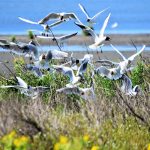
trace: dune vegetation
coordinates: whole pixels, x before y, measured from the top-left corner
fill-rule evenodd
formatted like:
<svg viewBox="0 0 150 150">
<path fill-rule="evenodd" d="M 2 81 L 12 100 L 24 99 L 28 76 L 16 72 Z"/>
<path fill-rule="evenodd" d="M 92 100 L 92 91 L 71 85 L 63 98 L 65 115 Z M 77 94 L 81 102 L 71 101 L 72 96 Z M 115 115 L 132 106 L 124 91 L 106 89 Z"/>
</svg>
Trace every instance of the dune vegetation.
<svg viewBox="0 0 150 150">
<path fill-rule="evenodd" d="M 14 61 L 14 67 L 16 75 L 21 77 L 23 79 L 30 85 L 35 86 L 39 85 L 50 86 L 50 90 L 33 100 L 21 94 L 17 90 L 12 88 L 6 89 L 0 89 L 0 149 L 9 150 L 15 149 L 16 150 L 53 150 L 99 150 L 103 149 L 114 150 L 125 150 L 129 149 L 133 150 L 150 149 L 150 70 L 150 63 L 149 59 L 140 57 L 136 69 L 127 75 L 132 79 L 133 85 L 140 85 L 141 89 L 141 93 L 134 97 L 124 95 L 120 90 L 120 80 L 115 81 L 109 80 L 98 75 L 94 76 L 96 99 L 87 101 L 76 95 L 72 95 L 56 94 L 56 89 L 63 87 L 69 79 L 61 74 L 44 72 L 47 75 L 40 79 L 28 71 L 25 71 L 23 67 L 25 63 L 23 58 L 16 58 Z M 13 77 L 7 78 L 1 74 L 0 79 L 0 85 L 10 85 L 15 84 Z M 81 84 L 85 84 L 89 85 L 91 81 L 89 77 L 90 72 L 88 67 L 85 77 L 85 82 Z"/>
</svg>

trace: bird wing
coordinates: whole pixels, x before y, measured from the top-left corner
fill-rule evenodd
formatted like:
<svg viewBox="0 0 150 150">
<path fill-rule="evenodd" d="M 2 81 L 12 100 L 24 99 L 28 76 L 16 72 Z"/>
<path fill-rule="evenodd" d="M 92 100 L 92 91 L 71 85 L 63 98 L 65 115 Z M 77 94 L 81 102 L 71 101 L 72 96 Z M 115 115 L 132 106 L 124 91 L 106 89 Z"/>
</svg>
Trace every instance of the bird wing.
<svg viewBox="0 0 150 150">
<path fill-rule="evenodd" d="M 104 60 L 106 59 L 102 60 L 97 60 L 96 63 L 106 63 L 112 65 L 116 65 L 120 64 L 109 60 Z"/>
<path fill-rule="evenodd" d="M 85 72 L 87 68 L 88 60 L 85 60 L 80 66 L 78 69 L 77 73 L 77 77 L 79 75 L 81 75 Z"/>
<path fill-rule="evenodd" d="M 97 73 L 104 77 L 107 77 L 110 71 L 105 67 L 103 66 L 98 67 L 95 71 L 97 72 L 95 73 Z"/>
<path fill-rule="evenodd" d="M 60 17 L 59 13 L 49 13 L 48 15 L 41 19 L 38 23 L 39 24 L 43 24 L 47 22 L 48 20 L 52 19 L 56 19 Z"/>
<path fill-rule="evenodd" d="M 54 69 L 56 69 L 56 71 L 61 72 L 65 75 L 69 77 L 71 82 L 72 79 L 73 81 L 74 74 L 73 70 L 69 67 L 61 66 L 53 65 Z"/>
<path fill-rule="evenodd" d="M 100 31 L 99 37 L 103 37 L 105 29 L 108 23 L 108 21 L 110 17 L 111 13 L 109 13 L 109 14 L 105 20 L 102 27 Z"/>
<path fill-rule="evenodd" d="M 34 22 L 30 20 L 24 18 L 18 17 L 19 19 L 25 22 L 32 24 L 38 24 L 38 22 Z"/>
<path fill-rule="evenodd" d="M 127 60 L 123 54 L 116 48 L 111 44 L 110 44 L 113 49 L 124 59 L 122 60 Z"/>
<path fill-rule="evenodd" d="M 130 78 L 128 76 L 124 75 L 122 77 L 122 83 L 121 90 L 126 93 L 126 92 L 130 92 L 128 91 L 132 90 L 132 82 Z"/>
<path fill-rule="evenodd" d="M 27 83 L 22 79 L 20 77 L 16 77 L 17 80 L 20 87 L 27 89 L 28 87 Z"/>
<path fill-rule="evenodd" d="M 91 28 L 80 23 L 75 22 L 75 24 L 81 28 L 83 30 L 87 30 L 85 31 L 90 32 L 88 33 L 92 35 L 90 36 L 92 36 L 94 40 L 98 39 L 98 36 L 96 34 Z"/>
<path fill-rule="evenodd" d="M 50 40 L 54 39 L 54 37 L 47 35 L 38 35 L 35 37 L 43 39 L 52 39 Z"/>
<path fill-rule="evenodd" d="M 107 8 L 103 9 L 103 10 L 99 12 L 95 15 L 92 17 L 92 20 L 96 19 L 99 15 L 108 9 L 109 8 Z"/>
<path fill-rule="evenodd" d="M 140 51 L 128 58 L 128 60 L 133 61 L 135 57 L 139 55 L 139 54 L 143 52 L 146 46 L 144 44 L 142 48 Z"/>
<path fill-rule="evenodd" d="M 53 58 L 54 59 L 62 59 L 68 57 L 68 53 L 58 50 L 55 50 L 51 51 Z"/>
<path fill-rule="evenodd" d="M 73 18 L 71 19 L 76 19 L 76 15 L 73 13 L 65 13 L 64 15 L 64 19 Z"/>
<path fill-rule="evenodd" d="M 72 37 L 76 35 L 77 35 L 77 31 L 76 33 L 65 35 L 57 38 L 58 40 L 63 41 Z"/>
<path fill-rule="evenodd" d="M 59 89 L 58 89 L 55 91 L 59 93 L 70 94 L 80 94 L 79 88 L 77 86 L 74 86 L 70 87 L 66 87 Z"/>
<path fill-rule="evenodd" d="M 90 18 L 88 13 L 84 7 L 83 5 L 79 4 L 78 4 L 83 13 L 85 14 L 87 18 Z"/>
<path fill-rule="evenodd" d="M 59 20 L 49 25 L 50 29 L 51 28 L 55 26 L 59 25 L 64 22 L 63 20 Z"/>
</svg>

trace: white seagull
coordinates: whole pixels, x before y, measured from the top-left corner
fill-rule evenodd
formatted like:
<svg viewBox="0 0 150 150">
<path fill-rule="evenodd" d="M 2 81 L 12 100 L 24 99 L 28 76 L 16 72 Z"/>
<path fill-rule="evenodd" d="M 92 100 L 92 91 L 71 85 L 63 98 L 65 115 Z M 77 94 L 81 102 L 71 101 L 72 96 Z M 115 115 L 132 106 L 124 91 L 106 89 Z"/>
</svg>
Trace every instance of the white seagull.
<svg viewBox="0 0 150 150">
<path fill-rule="evenodd" d="M 19 19 L 27 23 L 38 25 L 41 25 L 44 29 L 44 31 L 49 32 L 50 28 L 54 27 L 62 23 L 63 22 L 65 22 L 63 20 L 59 20 L 49 25 L 48 24 L 44 24 L 49 20 L 44 19 L 44 18 L 41 20 L 37 22 L 32 21 L 21 17 L 18 17 Z"/>
<path fill-rule="evenodd" d="M 94 84 L 92 83 L 91 87 L 87 88 L 81 88 L 76 85 L 77 86 L 67 87 L 66 87 L 59 89 L 56 90 L 57 93 L 71 94 L 75 94 L 81 97 L 85 100 L 94 100 L 95 98 L 94 88 Z"/>
<path fill-rule="evenodd" d="M 102 66 L 98 67 L 95 71 L 95 73 L 96 73 L 102 76 L 103 77 L 105 77 L 111 80 L 116 80 L 122 77 L 122 74 L 120 74 L 120 67 L 119 66 L 115 68 L 109 68 L 109 69 L 104 66 Z"/>
<path fill-rule="evenodd" d="M 53 67 L 56 71 L 61 72 L 65 75 L 69 77 L 69 81 L 70 83 L 65 86 L 69 87 L 72 86 L 81 81 L 82 81 L 83 77 L 84 72 L 85 73 L 87 66 L 88 61 L 86 61 L 82 63 L 79 68 L 76 75 L 74 73 L 72 68 L 60 65 L 61 66 L 55 65 L 53 65 Z"/>
<path fill-rule="evenodd" d="M 78 4 L 83 13 L 86 15 L 87 21 L 87 22 L 94 23 L 94 20 L 102 13 L 108 9 L 108 8 L 105 9 L 99 12 L 92 17 L 90 17 L 88 13 L 84 7 L 83 5 L 79 4 Z"/>
<path fill-rule="evenodd" d="M 76 34 L 77 36 L 77 32 L 75 33 L 66 35 L 58 37 L 49 36 L 48 34 L 48 36 L 40 35 L 41 36 L 37 35 L 36 36 L 37 38 L 48 39 L 55 41 L 57 40 L 59 43 L 62 43 L 66 40 L 70 38 L 75 36 Z"/>
<path fill-rule="evenodd" d="M 132 82 L 130 78 L 125 75 L 123 75 L 122 78 L 122 82 L 121 91 L 126 95 L 132 96 L 136 96 L 140 90 L 138 85 L 134 85 L 136 86 L 132 87 Z"/>
<path fill-rule="evenodd" d="M 24 80 L 19 77 L 15 77 L 16 81 L 17 79 L 18 84 L 16 85 L 9 85 L 5 86 L 5 85 L 0 86 L 0 88 L 15 88 L 19 90 L 20 90 L 21 94 L 23 94 L 32 98 L 33 99 L 37 98 L 41 92 L 42 93 L 47 91 L 51 88 L 47 87 L 40 86 L 34 87 L 27 85 L 27 84 Z"/>
<path fill-rule="evenodd" d="M 89 46 L 89 48 L 94 49 L 96 49 L 103 45 L 104 40 L 105 41 L 109 41 L 110 39 L 110 37 L 104 35 L 104 32 L 106 27 L 108 23 L 108 21 L 110 17 L 111 13 L 109 13 L 109 14 L 105 20 L 101 29 L 100 32 L 99 36 L 97 36 L 97 35 L 90 27 L 86 26 L 81 23 L 79 23 L 75 22 L 75 24 L 81 28 L 81 29 L 86 31 L 90 33 L 88 34 L 91 34 L 93 38 L 95 43 Z"/>
<path fill-rule="evenodd" d="M 129 71 L 129 69 L 131 65 L 131 63 L 135 58 L 137 56 L 143 52 L 146 46 L 144 44 L 143 46 L 140 51 L 139 51 L 135 54 L 134 54 L 128 58 L 127 58 L 118 50 L 111 44 L 112 47 L 122 58 L 124 60 L 117 64 L 120 66 L 120 73 L 123 74 L 128 71 Z"/>
</svg>

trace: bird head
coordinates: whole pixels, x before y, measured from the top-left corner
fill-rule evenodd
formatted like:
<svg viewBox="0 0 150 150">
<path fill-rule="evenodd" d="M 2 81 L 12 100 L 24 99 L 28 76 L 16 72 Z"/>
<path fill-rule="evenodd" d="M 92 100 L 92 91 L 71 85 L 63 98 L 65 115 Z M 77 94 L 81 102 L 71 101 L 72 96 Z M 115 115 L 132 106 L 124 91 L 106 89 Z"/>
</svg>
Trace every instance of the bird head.
<svg viewBox="0 0 150 150">
<path fill-rule="evenodd" d="M 105 40 L 106 41 L 110 41 L 111 39 L 111 38 L 107 36 Z"/>
</svg>

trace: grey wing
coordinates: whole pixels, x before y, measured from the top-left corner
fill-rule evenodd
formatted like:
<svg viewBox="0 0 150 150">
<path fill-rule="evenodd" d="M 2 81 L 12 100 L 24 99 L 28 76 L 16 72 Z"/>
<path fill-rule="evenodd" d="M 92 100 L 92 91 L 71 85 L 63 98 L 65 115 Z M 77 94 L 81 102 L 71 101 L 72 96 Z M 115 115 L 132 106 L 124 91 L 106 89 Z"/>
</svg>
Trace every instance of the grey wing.
<svg viewBox="0 0 150 150">
<path fill-rule="evenodd" d="M 71 19 L 76 19 L 76 15 L 75 17 L 74 13 L 67 13 L 64 15 L 64 19 L 73 18 Z"/>
<path fill-rule="evenodd" d="M 53 51 L 49 50 L 46 56 L 46 57 L 45 61 L 48 62 L 52 59 L 53 55 L 52 56 L 52 52 Z"/>
<path fill-rule="evenodd" d="M 80 66 L 77 72 L 77 76 L 80 75 L 82 75 L 84 72 L 85 74 L 86 68 L 87 70 L 88 60 L 85 60 Z"/>
<path fill-rule="evenodd" d="M 55 91 L 59 93 L 70 94 L 80 94 L 80 91 L 78 87 L 74 86 L 72 87 L 66 87 L 59 89 L 58 89 Z"/>
<path fill-rule="evenodd" d="M 106 63 L 112 65 L 116 65 L 120 64 L 109 60 L 102 59 L 104 60 L 97 60 L 96 63 Z"/>
<path fill-rule="evenodd" d="M 50 90 L 50 87 L 38 86 L 36 87 L 32 87 L 33 90 L 41 93 L 45 92 Z"/>
<path fill-rule="evenodd" d="M 50 28 L 58 25 L 64 22 L 63 20 L 58 20 L 60 21 L 57 21 L 49 25 Z"/>
<path fill-rule="evenodd" d="M 76 35 L 77 35 L 77 31 L 76 33 L 70 34 L 63 36 L 59 37 L 58 39 L 63 41 L 64 40 L 68 39 Z"/>
<path fill-rule="evenodd" d="M 47 22 L 47 21 L 51 19 L 55 19 L 59 18 L 60 15 L 57 13 L 49 13 L 49 14 L 38 22 L 39 24 L 43 24 Z"/>
<path fill-rule="evenodd" d="M 53 59 L 62 59 L 68 57 L 68 53 L 62 51 L 56 50 L 52 50 L 54 51 L 51 51 Z"/>
<path fill-rule="evenodd" d="M 100 76 L 107 77 L 108 76 L 110 72 L 106 67 L 102 66 L 100 67 L 98 67 L 95 71 L 96 73 L 102 75 Z"/>
<path fill-rule="evenodd" d="M 128 91 L 132 90 L 132 82 L 129 77 L 128 77 L 125 75 L 123 75 L 122 78 L 122 85 L 121 90 L 126 93 L 126 92 L 130 92 Z"/>
<path fill-rule="evenodd" d="M 88 34 L 92 34 L 91 35 L 95 41 L 96 38 L 97 40 L 98 38 L 98 37 L 95 33 L 91 28 L 80 23 L 75 22 L 75 24 L 81 28 L 82 30 L 86 30 L 86 31 L 90 33 Z"/>
</svg>

